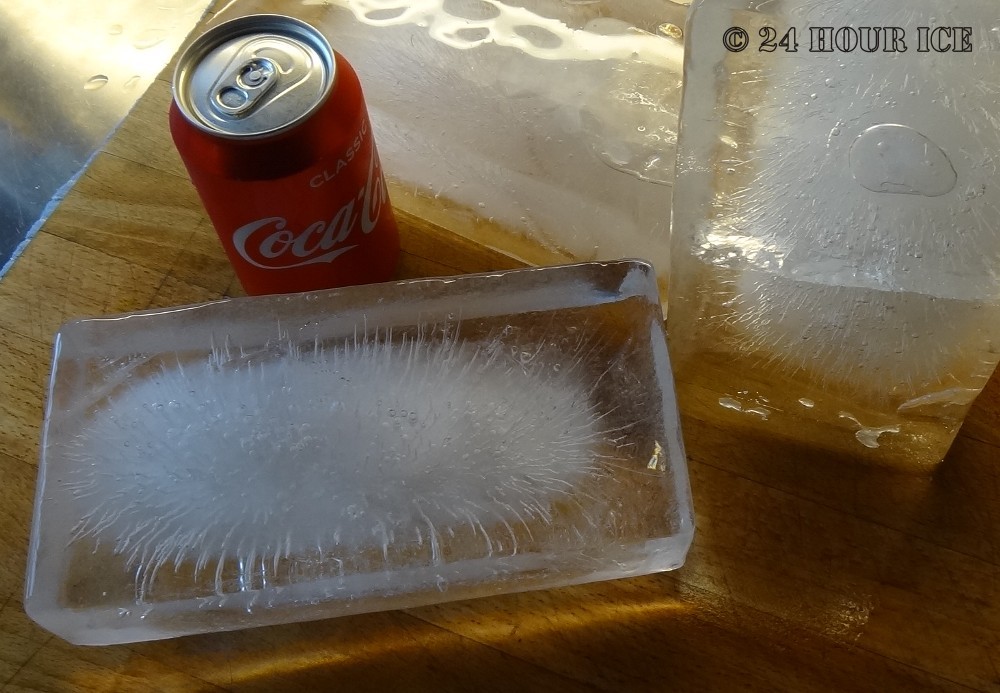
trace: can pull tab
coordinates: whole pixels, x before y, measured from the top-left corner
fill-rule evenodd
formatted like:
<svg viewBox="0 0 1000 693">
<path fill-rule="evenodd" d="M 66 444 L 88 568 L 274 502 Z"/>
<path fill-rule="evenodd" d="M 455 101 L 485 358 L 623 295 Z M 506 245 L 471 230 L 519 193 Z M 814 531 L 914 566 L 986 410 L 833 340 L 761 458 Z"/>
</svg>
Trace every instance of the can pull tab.
<svg viewBox="0 0 1000 693">
<path fill-rule="evenodd" d="M 253 108 L 274 86 L 278 80 L 278 71 L 274 62 L 267 58 L 255 57 L 245 62 L 227 76 L 217 82 L 213 90 L 212 106 L 222 115 L 228 117 L 241 117 Z"/>
</svg>

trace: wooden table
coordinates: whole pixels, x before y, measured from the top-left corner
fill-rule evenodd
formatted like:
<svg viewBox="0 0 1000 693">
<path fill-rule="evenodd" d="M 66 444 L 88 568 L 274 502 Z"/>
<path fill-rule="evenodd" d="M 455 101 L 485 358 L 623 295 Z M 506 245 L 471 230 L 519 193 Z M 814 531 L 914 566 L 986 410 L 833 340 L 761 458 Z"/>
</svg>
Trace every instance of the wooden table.
<svg viewBox="0 0 1000 693">
<path fill-rule="evenodd" d="M 688 565 L 674 573 L 540 592 L 310 623 L 107 648 L 73 647 L 35 626 L 22 611 L 23 581 L 51 341 L 61 321 L 71 318 L 202 301 L 239 293 L 238 285 L 171 144 L 166 127 L 169 85 L 165 76 L 154 84 L 0 284 L 0 461 L 5 499 L 0 506 L 0 599 L 0 682 L 5 690 L 268 690 L 303 689 L 382 690 L 839 691 L 1000 691 L 1000 378 L 995 377 L 977 402 L 948 459 L 930 473 L 909 473 L 828 457 L 788 443 L 754 439 L 689 416 L 683 417 L 698 526 Z M 520 263 L 403 213 L 403 278 L 515 267 Z"/>
</svg>

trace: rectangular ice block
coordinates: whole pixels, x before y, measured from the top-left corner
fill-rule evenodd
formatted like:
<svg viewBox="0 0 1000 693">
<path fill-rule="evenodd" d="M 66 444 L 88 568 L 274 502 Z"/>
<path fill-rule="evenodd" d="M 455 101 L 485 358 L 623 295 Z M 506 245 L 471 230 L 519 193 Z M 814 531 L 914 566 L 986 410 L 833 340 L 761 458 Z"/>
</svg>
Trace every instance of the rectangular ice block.
<svg viewBox="0 0 1000 693">
<path fill-rule="evenodd" d="M 39 624 L 75 644 L 110 644 L 313 619 L 671 570 L 682 565 L 694 531 L 687 475 L 654 272 L 645 262 L 619 261 L 411 281 L 292 295 L 248 298 L 67 323 L 56 337 L 26 581 L 26 610 Z"/>
<path fill-rule="evenodd" d="M 682 405 L 699 416 L 786 436 L 860 457 L 906 466 L 935 464 L 944 457 L 968 409 L 995 369 L 1000 353 L 1000 120 L 1000 37 L 995 0 L 872 2 L 865 0 L 702 0 L 691 5 L 675 194 L 668 326 Z"/>
<path fill-rule="evenodd" d="M 535 265 L 635 257 L 653 259 L 664 272 L 669 245 L 669 208 L 681 87 L 683 3 L 666 0 L 335 0 L 297 5 L 288 11 L 318 28 L 359 73 L 394 207 Z M 217 21 L 273 10 L 273 0 L 244 0 L 227 4 L 217 15 Z"/>
</svg>

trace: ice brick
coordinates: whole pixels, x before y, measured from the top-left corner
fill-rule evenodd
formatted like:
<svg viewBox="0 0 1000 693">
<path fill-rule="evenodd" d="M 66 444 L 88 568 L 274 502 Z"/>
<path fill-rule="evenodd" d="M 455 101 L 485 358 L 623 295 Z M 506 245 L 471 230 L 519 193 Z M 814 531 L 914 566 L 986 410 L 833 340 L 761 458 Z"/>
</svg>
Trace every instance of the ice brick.
<svg viewBox="0 0 1000 693">
<path fill-rule="evenodd" d="M 336 0 L 324 3 L 290 3 L 284 10 L 314 24 L 353 65 L 361 78 L 394 206 L 533 264 L 641 257 L 665 271 L 683 50 L 680 31 L 687 7 L 667 0 L 516 0 Z M 219 13 L 220 20 L 267 9 L 268 2 L 236 2 Z"/>
<path fill-rule="evenodd" d="M 26 610 L 40 624 L 75 644 L 108 644 L 303 620 L 670 570 L 682 565 L 693 531 L 687 476 L 655 279 L 648 264 L 622 261 L 412 281 L 303 294 L 241 299 L 68 323 L 57 336 L 42 450 L 26 587 Z"/>
<path fill-rule="evenodd" d="M 997 365 L 1000 330 L 1000 192 L 995 181 L 1000 157 L 1000 88 L 1000 31 L 992 0 L 878 2 L 855 0 L 706 0 L 693 3 L 688 27 L 684 93 L 674 201 L 669 326 L 682 401 L 716 402 L 707 414 L 881 460 L 933 463 L 943 458 L 969 406 Z M 969 52 L 937 52 L 920 36 L 939 27 L 968 27 Z M 723 42 L 729 27 L 742 28 L 750 40 L 745 51 L 727 52 Z M 759 50 L 770 32 L 773 53 Z"/>
</svg>

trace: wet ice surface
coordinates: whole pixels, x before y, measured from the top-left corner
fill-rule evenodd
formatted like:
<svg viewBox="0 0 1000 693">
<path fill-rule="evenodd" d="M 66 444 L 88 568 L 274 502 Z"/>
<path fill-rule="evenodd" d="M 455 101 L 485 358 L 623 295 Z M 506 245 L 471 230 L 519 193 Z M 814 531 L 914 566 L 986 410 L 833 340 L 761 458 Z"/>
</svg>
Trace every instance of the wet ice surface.
<svg viewBox="0 0 1000 693">
<path fill-rule="evenodd" d="M 92 156 L 165 65 L 209 4 L 209 0 L 105 0 L 101 2 L 63 2 L 59 0 L 6 0 L 0 4 L 0 25 L 4 38 L 0 45 L 0 62 L 4 67 L 4 86 L 0 94 L 0 156 L 6 164 L 0 169 L 0 277 L 4 274 Z"/>
<path fill-rule="evenodd" d="M 541 246 L 557 256 L 579 259 L 647 258 L 663 271 L 667 264 L 670 185 L 673 172 L 682 49 L 676 26 L 683 23 L 685 7 L 666 1 L 568 3 L 554 0 L 525 0 L 505 3 L 492 0 L 335 0 L 329 3 L 308 3 L 293 11 L 322 29 L 361 76 L 385 170 L 395 184 L 395 205 L 417 204 L 404 192 L 448 212 L 444 226 L 462 228 L 469 216 L 502 230 L 475 238 L 518 256 L 525 243 Z M 220 14 L 220 19 L 254 11 L 253 4 L 237 3 Z"/>
<path fill-rule="evenodd" d="M 1000 93 L 995 80 L 1000 42 L 994 3 L 972 1 L 948 8 L 926 1 L 897 4 L 821 0 L 774 3 L 733 2 L 697 3 L 687 39 L 691 51 L 675 195 L 674 224 L 671 321 L 695 326 L 677 352 L 722 363 L 716 377 L 768 381 L 791 402 L 803 397 L 817 404 L 808 410 L 834 427 L 865 420 L 864 430 L 881 432 L 859 441 L 867 447 L 879 446 L 901 430 L 917 447 L 932 439 L 930 457 L 943 454 L 967 407 L 996 365 L 1000 326 L 1000 291 L 995 268 L 1000 265 L 1000 196 L 994 182 L 1000 160 Z M 906 53 L 811 53 L 808 26 L 896 26 L 905 29 L 910 42 Z M 760 26 L 798 27 L 799 53 L 757 53 L 754 41 L 746 52 L 726 54 L 720 36 L 735 24 L 757 38 Z M 973 53 L 917 52 L 919 26 L 972 26 Z M 941 422 L 922 439 L 899 422 L 922 417 Z"/>
<path fill-rule="evenodd" d="M 117 320 L 85 321 L 63 328 L 47 423 L 26 609 L 42 624 L 75 643 L 121 642 L 306 619 L 665 570 L 681 565 L 691 536 L 690 504 L 655 281 L 644 264 L 616 263 L 370 287 L 300 296 L 240 300 Z"/>
</svg>

